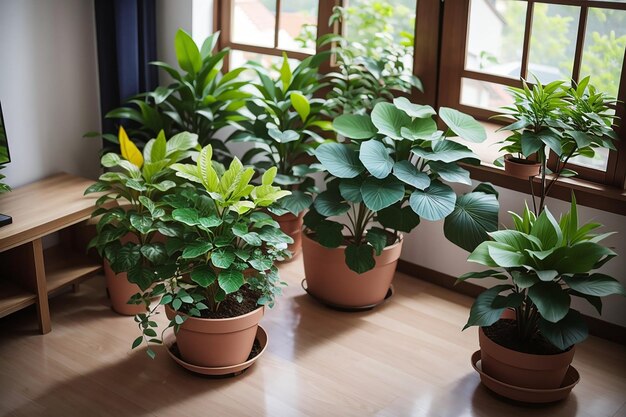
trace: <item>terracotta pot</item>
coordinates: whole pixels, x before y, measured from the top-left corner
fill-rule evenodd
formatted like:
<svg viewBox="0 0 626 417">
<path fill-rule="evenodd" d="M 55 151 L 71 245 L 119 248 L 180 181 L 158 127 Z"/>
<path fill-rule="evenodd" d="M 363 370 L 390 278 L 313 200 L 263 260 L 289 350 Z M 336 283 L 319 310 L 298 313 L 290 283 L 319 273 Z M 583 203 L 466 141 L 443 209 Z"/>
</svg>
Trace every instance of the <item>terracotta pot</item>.
<svg viewBox="0 0 626 417">
<path fill-rule="evenodd" d="M 271 215 L 279 224 L 282 231 L 294 240 L 293 244 L 288 245 L 288 249 L 292 254 L 292 260 L 302 248 L 302 232 L 304 211 L 297 216 L 290 213 L 280 216 Z"/>
<path fill-rule="evenodd" d="M 403 240 L 401 235 L 399 242 L 385 248 L 380 256 L 375 256 L 376 266 L 371 270 L 360 275 L 349 269 L 345 262 L 345 246 L 331 249 L 324 247 L 304 234 L 303 239 L 303 259 L 308 292 L 321 300 L 335 305 L 355 308 L 379 304 L 383 301 L 391 284 L 395 273 L 397 262 L 400 256 Z"/>
<path fill-rule="evenodd" d="M 259 323 L 264 313 L 264 307 L 260 307 L 249 313 L 235 317 L 223 319 L 209 319 L 193 317 L 187 317 L 176 335 L 176 342 L 181 356 L 184 361 L 197 366 L 210 367 L 221 367 L 237 365 L 247 361 L 253 346 Z M 171 320 L 178 314 L 167 304 L 165 308 L 167 317 Z"/>
<path fill-rule="evenodd" d="M 482 328 L 479 328 L 479 341 L 481 352 L 481 365 L 483 372 L 499 381 L 513 386 L 534 389 L 553 389 L 560 388 L 576 351 L 574 347 L 562 353 L 550 355 L 542 355 L 523 353 L 507 348 L 496 343 L 485 334 Z M 509 315 L 502 318 L 515 318 Z"/>
<path fill-rule="evenodd" d="M 145 305 L 128 304 L 128 300 L 135 294 L 141 291 L 138 285 L 129 282 L 126 273 L 122 273 L 116 274 L 110 267 L 109 262 L 105 260 L 104 263 L 104 271 L 109 295 L 111 302 L 112 309 L 119 314 L 124 315 L 133 316 L 147 311 Z"/>
<path fill-rule="evenodd" d="M 511 154 L 507 154 L 504 158 L 505 171 L 510 175 L 518 178 L 525 179 L 539 175 L 541 167 L 540 163 L 526 159 L 515 158 Z"/>
</svg>

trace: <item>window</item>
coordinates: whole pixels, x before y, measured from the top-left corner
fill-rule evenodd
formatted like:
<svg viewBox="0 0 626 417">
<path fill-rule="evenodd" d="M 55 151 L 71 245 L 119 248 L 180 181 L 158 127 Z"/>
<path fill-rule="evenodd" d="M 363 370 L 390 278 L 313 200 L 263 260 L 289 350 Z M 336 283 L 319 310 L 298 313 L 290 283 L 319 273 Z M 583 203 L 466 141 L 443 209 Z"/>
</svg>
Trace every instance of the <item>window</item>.
<svg viewBox="0 0 626 417">
<path fill-rule="evenodd" d="M 606 0 L 437 0 L 398 0 L 393 2 L 381 0 L 224 0 L 215 2 L 215 27 L 222 32 L 219 46 L 232 48 L 230 66 L 238 66 L 251 59 L 259 60 L 269 66 L 284 52 L 292 59 L 301 59 L 315 53 L 315 39 L 328 33 L 341 33 L 348 39 L 361 45 L 366 54 L 375 54 L 378 46 L 398 45 L 407 48 L 403 58 L 404 68 L 420 78 L 424 86 L 424 93 L 413 91 L 410 98 L 419 103 L 457 108 L 484 121 L 499 113 L 501 107 L 513 102 L 506 86 L 520 87 L 522 78 L 532 82 L 536 76 L 543 84 L 557 79 L 578 80 L 592 74 L 592 84 L 622 101 L 614 109 L 622 122 L 617 136 L 626 138 L 626 85 L 624 69 L 626 44 L 626 2 Z M 623 188 L 626 175 L 626 139 L 617 144 L 618 151 L 598 152 L 593 159 L 580 157 L 569 162 L 582 178 Z M 485 162 L 493 162 L 502 134 L 492 134 L 489 141 L 476 150 Z M 343 27 L 329 27 L 329 20 L 336 5 L 345 7 L 347 18 Z M 370 10 L 375 10 L 378 16 L 373 19 Z"/>
<path fill-rule="evenodd" d="M 592 83 L 600 89 L 622 101 L 626 99 L 624 76 L 624 55 L 626 48 L 626 3 L 589 0 L 461 0 L 445 3 L 442 43 L 442 66 L 438 104 L 457 108 L 484 120 L 498 113 L 498 108 L 511 102 L 506 86 L 520 87 L 522 78 L 531 82 L 536 78 L 543 83 L 559 80 L 578 80 L 592 74 Z M 623 187 L 626 167 L 626 145 L 618 143 L 618 151 L 600 151 L 592 158 L 577 157 L 569 163 L 581 178 Z M 489 150 L 477 148 L 478 154 L 493 156 L 493 143 Z M 625 113 L 624 104 L 620 103 L 615 110 L 623 120 Z M 626 126 L 622 126 L 618 132 L 620 137 L 625 137 Z M 553 156 L 550 163 L 555 164 L 557 159 Z"/>
</svg>

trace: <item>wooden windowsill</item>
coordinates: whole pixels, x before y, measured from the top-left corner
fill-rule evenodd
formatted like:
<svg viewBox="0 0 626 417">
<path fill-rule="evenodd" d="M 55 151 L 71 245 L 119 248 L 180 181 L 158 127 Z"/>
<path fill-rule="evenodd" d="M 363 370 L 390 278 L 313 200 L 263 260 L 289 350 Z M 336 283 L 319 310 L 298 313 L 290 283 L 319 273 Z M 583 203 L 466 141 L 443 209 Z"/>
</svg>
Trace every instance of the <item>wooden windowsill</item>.
<svg viewBox="0 0 626 417">
<path fill-rule="evenodd" d="M 575 194 L 577 202 L 581 205 L 621 215 L 626 215 L 626 190 L 574 178 L 560 178 L 550 192 L 550 197 L 570 202 L 572 190 Z M 472 179 L 485 182 L 489 182 L 495 185 L 530 195 L 529 181 L 511 176 L 505 173 L 503 169 L 495 166 L 483 163 L 482 165 L 476 166 L 464 164 L 464 167 L 469 170 Z M 535 178 L 535 182 L 539 185 L 539 178 Z M 538 185 L 535 190 L 539 189 Z"/>
</svg>

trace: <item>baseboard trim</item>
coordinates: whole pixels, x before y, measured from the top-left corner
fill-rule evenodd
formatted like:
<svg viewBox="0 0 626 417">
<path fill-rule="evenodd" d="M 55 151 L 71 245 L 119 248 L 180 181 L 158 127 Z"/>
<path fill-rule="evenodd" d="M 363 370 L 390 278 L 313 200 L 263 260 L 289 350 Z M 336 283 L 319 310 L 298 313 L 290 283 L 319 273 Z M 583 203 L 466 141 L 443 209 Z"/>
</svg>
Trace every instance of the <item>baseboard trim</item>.
<svg viewBox="0 0 626 417">
<path fill-rule="evenodd" d="M 466 281 L 457 283 L 457 278 L 404 260 L 400 259 L 397 266 L 398 271 L 418 279 L 426 281 L 462 294 L 475 298 L 485 289 L 475 284 Z M 626 328 L 613 323 L 607 322 L 597 318 L 584 315 L 588 325 L 590 334 L 622 345 L 626 345 Z"/>
</svg>

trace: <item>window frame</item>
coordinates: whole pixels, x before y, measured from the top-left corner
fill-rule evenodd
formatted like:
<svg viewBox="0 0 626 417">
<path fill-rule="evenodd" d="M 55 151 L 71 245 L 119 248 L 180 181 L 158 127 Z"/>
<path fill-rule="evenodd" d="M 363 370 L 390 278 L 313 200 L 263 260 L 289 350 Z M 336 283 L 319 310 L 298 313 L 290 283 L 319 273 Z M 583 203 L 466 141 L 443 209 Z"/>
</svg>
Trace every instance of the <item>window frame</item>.
<svg viewBox="0 0 626 417">
<path fill-rule="evenodd" d="M 439 80 L 439 90 L 438 105 L 452 107 L 485 121 L 499 113 L 494 111 L 467 105 L 461 103 L 461 86 L 463 78 L 495 83 L 508 86 L 522 88 L 522 80 L 465 69 L 470 7 L 470 0 L 445 1 L 441 45 L 441 72 Z M 579 80 L 584 44 L 584 38 L 589 8 L 598 8 L 626 10 L 626 3 L 589 0 L 514 0 L 527 2 L 525 29 L 521 65 L 521 74 L 527 74 L 534 5 L 538 3 L 564 5 L 581 7 L 578 25 L 572 76 L 574 80 Z M 601 184 L 623 188 L 626 177 L 626 124 L 617 122 L 621 125 L 616 130 L 619 139 L 616 143 L 617 151 L 610 151 L 606 171 L 598 170 L 571 163 L 567 165 L 578 172 L 578 178 Z M 617 121 L 626 119 L 626 54 L 625 52 L 618 92 L 616 109 Z M 551 153 L 549 160 L 549 167 L 555 168 L 557 161 L 556 155 Z"/>
</svg>

